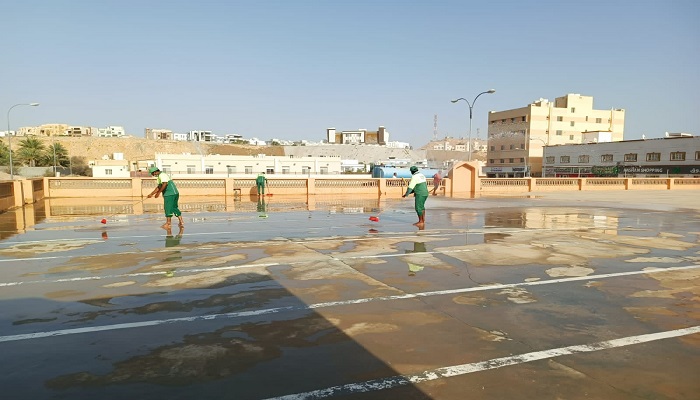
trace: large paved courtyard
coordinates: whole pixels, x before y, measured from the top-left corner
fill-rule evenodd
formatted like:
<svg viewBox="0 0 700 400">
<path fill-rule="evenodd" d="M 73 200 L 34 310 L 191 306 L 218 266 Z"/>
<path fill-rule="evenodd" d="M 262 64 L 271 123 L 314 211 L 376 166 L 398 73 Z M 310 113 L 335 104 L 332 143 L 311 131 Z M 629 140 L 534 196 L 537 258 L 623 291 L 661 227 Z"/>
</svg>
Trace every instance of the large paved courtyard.
<svg viewBox="0 0 700 400">
<path fill-rule="evenodd" d="M 416 229 L 412 200 L 390 200 L 335 198 L 313 201 L 313 207 L 271 196 L 263 203 L 248 197 L 228 207 L 187 207 L 184 231 L 160 229 L 165 217 L 149 208 L 160 204 L 160 199 L 147 199 L 144 214 L 113 213 L 132 202 L 105 202 L 82 213 L 68 213 L 48 200 L 16 213 L 0 214 L 0 388 L 5 399 L 326 399 L 697 399 L 700 390 L 700 194 L 696 190 L 655 192 L 555 193 L 532 196 L 466 199 L 429 198 L 425 230 Z M 37 222 L 17 230 L 19 215 Z"/>
</svg>

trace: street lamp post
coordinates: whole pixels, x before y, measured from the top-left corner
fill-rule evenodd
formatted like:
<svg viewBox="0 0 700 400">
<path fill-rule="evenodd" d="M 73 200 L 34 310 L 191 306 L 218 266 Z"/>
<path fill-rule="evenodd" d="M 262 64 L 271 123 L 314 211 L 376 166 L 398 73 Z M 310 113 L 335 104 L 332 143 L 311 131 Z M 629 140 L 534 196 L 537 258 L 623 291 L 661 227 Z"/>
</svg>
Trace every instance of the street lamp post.
<svg viewBox="0 0 700 400">
<path fill-rule="evenodd" d="M 39 103 L 19 103 L 21 104 L 16 104 L 10 107 L 7 112 L 7 123 L 8 127 L 7 132 L 8 137 L 9 157 L 10 170 L 11 180 L 14 180 L 14 175 L 12 155 L 12 150 L 11 139 L 12 135 L 10 133 L 10 113 L 12 109 L 18 106 L 39 106 Z"/>
<path fill-rule="evenodd" d="M 496 92 L 495 89 L 490 89 L 490 90 L 479 93 L 474 99 L 471 103 L 465 98 L 459 98 L 451 101 L 452 103 L 456 103 L 461 100 L 466 102 L 469 107 L 469 122 L 468 143 L 469 153 L 468 157 L 468 161 L 471 161 L 472 146 L 471 137 L 472 127 L 473 111 L 473 107 L 476 101 L 481 95 L 486 94 L 491 94 Z"/>
</svg>

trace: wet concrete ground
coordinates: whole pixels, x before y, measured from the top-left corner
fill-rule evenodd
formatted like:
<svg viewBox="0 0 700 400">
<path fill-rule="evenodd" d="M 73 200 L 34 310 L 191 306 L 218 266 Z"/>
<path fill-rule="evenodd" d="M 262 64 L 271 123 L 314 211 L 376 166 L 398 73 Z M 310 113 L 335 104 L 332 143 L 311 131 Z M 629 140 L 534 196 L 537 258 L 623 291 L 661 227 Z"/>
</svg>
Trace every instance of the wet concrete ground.
<svg viewBox="0 0 700 400">
<path fill-rule="evenodd" d="M 566 194 L 474 199 L 429 198 L 425 230 L 416 229 L 412 201 L 345 198 L 291 199 L 267 197 L 264 205 L 256 199 L 182 199 L 186 227 L 165 232 L 158 199 L 143 202 L 143 214 L 131 214 L 130 201 L 71 204 L 49 200 L 18 211 L 0 214 L 0 384 L 4 399 L 255 399 L 276 398 L 399 399 L 697 399 L 700 388 L 700 210 L 697 192 L 570 193 Z"/>
</svg>

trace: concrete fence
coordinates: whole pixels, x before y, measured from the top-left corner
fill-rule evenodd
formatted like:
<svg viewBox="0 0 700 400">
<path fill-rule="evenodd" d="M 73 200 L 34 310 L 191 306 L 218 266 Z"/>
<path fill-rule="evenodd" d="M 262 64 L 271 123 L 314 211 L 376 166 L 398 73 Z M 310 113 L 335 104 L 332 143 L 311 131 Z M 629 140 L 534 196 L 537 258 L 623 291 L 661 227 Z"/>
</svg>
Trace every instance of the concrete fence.
<svg viewBox="0 0 700 400">
<path fill-rule="evenodd" d="M 663 190 L 700 190 L 700 178 L 474 178 L 472 188 L 468 181 L 444 178 L 437 195 L 451 197 L 467 197 L 478 195 L 558 191 Z M 157 186 L 154 178 L 115 178 L 109 179 L 77 177 L 45 177 L 41 178 L 0 182 L 0 211 L 6 210 L 35 202 L 43 198 L 144 198 Z M 266 193 L 278 196 L 329 196 L 372 196 L 398 199 L 406 190 L 409 179 L 381 178 L 301 178 L 268 178 Z M 182 178 L 175 181 L 182 196 L 247 196 L 256 194 L 255 179 L 227 178 Z M 428 187 L 432 192 L 432 182 L 429 178 Z"/>
</svg>

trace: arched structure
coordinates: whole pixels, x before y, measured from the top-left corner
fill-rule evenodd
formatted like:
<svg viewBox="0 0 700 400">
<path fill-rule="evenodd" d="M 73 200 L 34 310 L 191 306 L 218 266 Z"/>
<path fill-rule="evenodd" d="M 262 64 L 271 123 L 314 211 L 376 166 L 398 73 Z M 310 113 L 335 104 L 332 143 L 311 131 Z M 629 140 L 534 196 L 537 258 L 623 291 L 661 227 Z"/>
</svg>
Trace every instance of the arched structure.
<svg viewBox="0 0 700 400">
<path fill-rule="evenodd" d="M 474 197 L 478 181 L 478 162 L 474 161 L 472 162 L 464 161 L 459 163 L 454 164 L 448 174 L 449 180 L 449 186 L 446 190 L 446 195 L 452 197 Z"/>
</svg>

